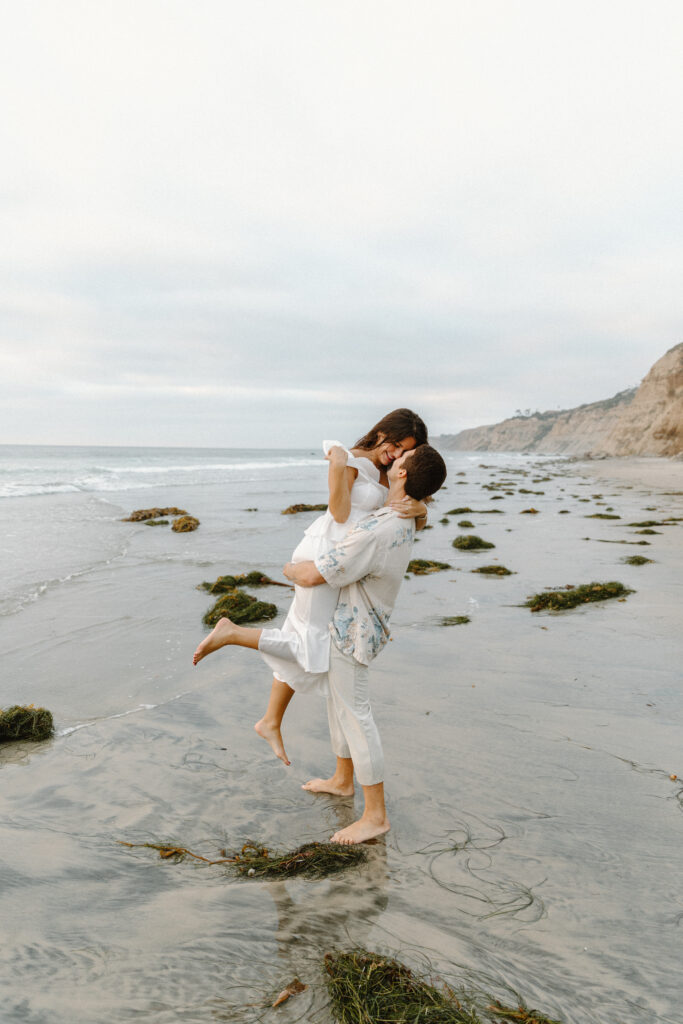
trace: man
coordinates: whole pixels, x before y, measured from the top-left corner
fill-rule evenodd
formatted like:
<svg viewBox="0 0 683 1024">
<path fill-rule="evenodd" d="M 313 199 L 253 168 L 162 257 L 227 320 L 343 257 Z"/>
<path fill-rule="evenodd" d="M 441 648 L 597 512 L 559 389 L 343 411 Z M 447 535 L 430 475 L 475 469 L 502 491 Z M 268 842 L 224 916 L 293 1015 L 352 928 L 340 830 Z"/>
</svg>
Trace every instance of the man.
<svg viewBox="0 0 683 1024">
<path fill-rule="evenodd" d="M 298 586 L 314 586 L 325 582 L 340 589 L 337 607 L 330 628 L 332 640 L 329 674 L 328 716 L 333 750 L 337 758 L 336 771 L 330 779 L 312 779 L 302 787 L 308 791 L 352 795 L 354 770 L 364 794 L 364 809 L 360 820 L 334 834 L 331 841 L 348 844 L 364 842 L 388 831 L 390 827 L 384 800 L 384 763 L 381 743 L 369 701 L 368 666 L 389 639 L 388 622 L 410 558 L 414 533 L 414 521 L 401 519 L 388 504 L 407 496 L 420 500 L 438 491 L 446 478 L 446 467 L 438 451 L 425 444 L 405 453 L 392 464 L 387 473 L 390 489 L 385 506 L 360 521 L 339 545 L 313 562 L 287 563 L 284 574 Z"/>
</svg>

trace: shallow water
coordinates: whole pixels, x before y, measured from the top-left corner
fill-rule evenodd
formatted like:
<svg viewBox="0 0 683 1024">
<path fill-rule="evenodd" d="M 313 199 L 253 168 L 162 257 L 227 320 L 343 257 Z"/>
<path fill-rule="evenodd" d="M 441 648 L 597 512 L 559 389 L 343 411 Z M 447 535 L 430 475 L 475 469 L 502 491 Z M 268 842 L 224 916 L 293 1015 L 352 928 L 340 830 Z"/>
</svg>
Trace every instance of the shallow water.
<svg viewBox="0 0 683 1024">
<path fill-rule="evenodd" d="M 83 489 L 84 466 L 99 466 L 107 484 L 115 475 L 105 451 L 83 450 L 33 470 L 33 487 L 56 479 L 62 490 L 0 499 L 5 572 L 0 605 L 1 703 L 42 703 L 55 713 L 57 736 L 49 743 L 0 747 L 0 878 L 5 941 L 0 949 L 3 1023 L 256 1021 L 273 1017 L 267 1006 L 295 974 L 310 987 L 276 1012 L 280 1021 L 330 1021 L 319 961 L 326 950 L 361 945 L 431 967 L 448 980 L 513 1003 L 520 998 L 568 1024 L 646 1024 L 679 1021 L 680 932 L 683 910 L 678 879 L 683 818 L 680 741 L 680 584 L 683 556 L 682 523 L 643 539 L 627 522 L 683 513 L 682 497 L 579 477 L 571 464 L 503 455 L 451 455 L 447 490 L 440 494 L 414 556 L 450 561 L 450 571 L 405 581 L 394 617 L 394 640 L 373 667 L 374 703 L 388 758 L 387 791 L 392 830 L 360 869 L 327 881 L 268 882 L 231 877 L 223 868 L 162 862 L 153 851 L 121 847 L 117 842 L 175 841 L 207 855 L 254 840 L 275 848 L 324 838 L 354 817 L 354 801 L 304 795 L 299 784 L 331 765 L 323 703 L 296 697 L 287 719 L 286 742 L 293 766 L 286 770 L 252 731 L 270 685 L 257 654 L 224 650 L 193 669 L 190 661 L 210 599 L 195 586 L 222 573 L 262 568 L 276 577 L 311 516 L 279 516 L 292 501 L 324 501 L 325 464 L 310 452 L 262 455 L 262 469 L 235 467 L 233 453 L 134 455 L 145 486 L 133 486 L 133 454 L 117 452 L 119 489 Z M 548 615 L 519 607 L 528 595 L 546 586 L 617 578 L 637 591 L 626 599 Z M 168 504 L 183 506 L 203 523 L 193 535 L 118 521 L 134 508 Z M 438 520 L 454 506 L 500 507 L 505 515 L 467 514 L 472 532 Z M 450 543 L 459 532 L 477 533 L 497 545 L 487 553 L 457 552 Z M 516 574 L 494 579 L 468 571 L 496 558 Z M 494 504 L 484 482 L 514 481 L 515 493 Z M 288 592 L 271 587 L 258 593 L 285 612 Z M 467 626 L 440 627 L 443 615 L 470 615 Z M 655 560 L 639 568 L 621 564 L 634 551 Z M 584 519 L 609 506 L 622 520 Z M 647 548 L 599 542 L 648 539 Z M 518 487 L 546 492 L 520 496 Z M 519 515 L 533 503 L 539 515 Z"/>
</svg>

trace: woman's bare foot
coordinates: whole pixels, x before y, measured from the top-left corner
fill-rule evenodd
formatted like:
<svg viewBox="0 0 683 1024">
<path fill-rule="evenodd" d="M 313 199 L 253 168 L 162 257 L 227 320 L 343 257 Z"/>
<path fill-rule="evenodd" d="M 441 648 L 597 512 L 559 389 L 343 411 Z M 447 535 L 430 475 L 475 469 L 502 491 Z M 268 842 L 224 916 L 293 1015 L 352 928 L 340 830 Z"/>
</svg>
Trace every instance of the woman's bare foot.
<svg viewBox="0 0 683 1024">
<path fill-rule="evenodd" d="M 264 717 L 253 726 L 258 735 L 263 738 L 268 742 L 276 756 L 288 767 L 291 763 L 287 757 L 283 743 L 279 726 L 270 725 Z"/>
<path fill-rule="evenodd" d="M 318 778 L 313 779 L 302 785 L 301 789 L 314 793 L 324 793 L 342 796 L 350 796 L 354 794 L 354 785 L 344 780 L 340 780 L 334 776 L 326 780 Z"/>
<path fill-rule="evenodd" d="M 193 656 L 193 664 L 197 665 L 199 661 L 209 654 L 219 649 L 223 646 L 231 644 L 234 637 L 235 625 L 229 618 L 225 617 L 220 619 L 217 624 L 211 632 L 198 646 Z"/>
<path fill-rule="evenodd" d="M 330 842 L 351 845 L 366 842 L 388 832 L 391 824 L 386 816 L 380 821 L 379 819 L 374 820 L 364 815 L 357 821 L 336 833 L 331 837 Z"/>
</svg>

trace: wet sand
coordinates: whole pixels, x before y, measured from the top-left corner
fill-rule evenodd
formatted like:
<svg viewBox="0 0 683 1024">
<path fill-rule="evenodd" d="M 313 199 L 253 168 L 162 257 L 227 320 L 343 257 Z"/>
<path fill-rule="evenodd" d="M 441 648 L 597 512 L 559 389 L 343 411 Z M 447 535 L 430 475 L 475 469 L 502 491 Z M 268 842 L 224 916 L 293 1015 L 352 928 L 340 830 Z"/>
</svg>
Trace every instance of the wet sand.
<svg viewBox="0 0 683 1024">
<path fill-rule="evenodd" d="M 517 996 L 565 1024 L 673 1024 L 679 1019 L 681 895 L 677 877 L 683 826 L 683 777 L 680 619 L 683 525 L 677 522 L 643 538 L 628 522 L 683 515 L 683 499 L 669 478 L 661 489 L 585 478 L 582 465 L 527 462 L 478 454 L 475 462 L 455 462 L 414 556 L 449 561 L 452 570 L 405 581 L 393 620 L 394 640 L 373 666 L 374 705 L 385 746 L 391 831 L 362 868 L 324 882 L 237 880 L 219 867 L 163 863 L 153 851 L 125 849 L 116 842 L 174 841 L 206 855 L 253 840 L 271 847 L 324 839 L 353 818 L 360 801 L 302 794 L 301 783 L 331 766 L 324 707 L 316 698 L 295 697 L 285 728 L 290 770 L 274 759 L 250 728 L 261 712 L 270 683 L 258 656 L 238 649 L 217 653 L 193 670 L 191 661 L 208 595 L 193 589 L 201 579 L 258 566 L 276 576 L 304 524 L 303 517 L 278 517 L 283 495 L 239 498 L 260 508 L 259 518 L 205 514 L 218 508 L 218 497 L 156 493 L 156 504 L 178 502 L 201 514 L 203 534 L 174 537 L 133 525 L 129 548 L 119 561 L 56 589 L 3 623 L 4 663 L 16 697 L 42 702 L 56 713 L 58 736 L 48 743 L 0 748 L 0 836 L 4 942 L 0 954 L 4 1022 L 37 1024 L 142 1021 L 148 1023 L 264 1020 L 330 1022 L 320 964 L 325 951 L 359 945 L 400 956 L 413 966 L 428 963 L 446 979 L 515 1003 Z M 527 595 L 546 587 L 618 578 L 637 592 L 627 598 L 551 615 L 520 607 Z M 450 542 L 461 532 L 475 532 L 497 545 L 486 553 L 458 552 Z M 310 987 L 275 1012 L 264 1009 L 295 974 Z M 458 528 L 459 514 L 439 519 L 455 506 L 504 509 L 505 515 L 466 513 L 475 529 Z M 516 574 L 492 579 L 469 571 L 497 559 Z M 274 588 L 258 593 L 286 613 L 284 593 Z M 469 614 L 468 626 L 441 627 L 441 617 Z M 653 563 L 633 568 L 621 560 L 644 553 Z M 621 520 L 584 518 L 611 506 Z M 515 494 L 485 488 L 506 480 Z"/>
<path fill-rule="evenodd" d="M 644 489 L 652 488 L 663 491 L 683 491 L 683 460 L 651 457 L 635 457 L 631 458 L 612 458 L 597 460 L 579 461 L 572 466 L 582 475 L 598 479 L 621 481 Z"/>
</svg>

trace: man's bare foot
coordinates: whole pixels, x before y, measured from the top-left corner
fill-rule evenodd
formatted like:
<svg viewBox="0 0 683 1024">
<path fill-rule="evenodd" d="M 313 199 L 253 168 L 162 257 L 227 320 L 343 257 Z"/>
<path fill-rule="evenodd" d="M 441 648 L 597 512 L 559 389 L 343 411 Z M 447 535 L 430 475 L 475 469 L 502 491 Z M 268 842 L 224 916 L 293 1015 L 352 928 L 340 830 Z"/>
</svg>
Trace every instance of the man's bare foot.
<svg viewBox="0 0 683 1024">
<path fill-rule="evenodd" d="M 354 787 L 353 782 L 348 782 L 338 779 L 334 775 L 331 779 L 325 779 L 315 778 L 302 785 L 301 789 L 314 793 L 324 793 L 342 796 L 350 796 L 354 794 Z"/>
<path fill-rule="evenodd" d="M 281 732 L 279 727 L 269 725 L 264 717 L 253 726 L 258 735 L 267 741 L 275 754 L 288 767 L 291 763 L 287 757 L 281 736 Z"/>
<path fill-rule="evenodd" d="M 220 619 L 218 623 L 207 637 L 198 646 L 193 656 L 193 664 L 195 665 L 201 660 L 209 654 L 219 649 L 223 646 L 231 644 L 233 641 L 235 625 L 229 618 L 225 617 Z"/>
<path fill-rule="evenodd" d="M 388 818 L 384 817 L 382 821 L 369 819 L 364 816 L 349 826 L 337 832 L 331 837 L 330 842 L 350 845 L 366 842 L 388 832 L 391 827 Z"/>
</svg>

